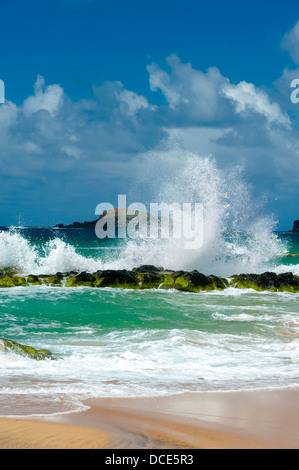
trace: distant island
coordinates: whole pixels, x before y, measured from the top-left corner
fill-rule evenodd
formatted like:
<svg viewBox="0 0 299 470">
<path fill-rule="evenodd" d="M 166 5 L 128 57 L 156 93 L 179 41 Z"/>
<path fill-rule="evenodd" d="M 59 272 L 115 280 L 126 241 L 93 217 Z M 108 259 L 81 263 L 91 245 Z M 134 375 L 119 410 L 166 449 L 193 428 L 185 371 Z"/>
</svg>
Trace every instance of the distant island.
<svg viewBox="0 0 299 470">
<path fill-rule="evenodd" d="M 117 223 L 118 215 L 118 211 L 117 209 L 109 211 L 106 211 L 101 214 L 98 219 L 92 221 L 78 222 L 73 222 L 72 224 L 66 225 L 65 225 L 61 223 L 57 224 L 54 228 L 69 229 L 95 229 L 97 222 L 105 216 L 108 217 L 115 217 Z"/>
<path fill-rule="evenodd" d="M 292 228 L 291 232 L 299 232 L 299 220 L 295 220 L 293 226 L 293 230 Z"/>
<path fill-rule="evenodd" d="M 98 219 L 93 221 L 77 222 L 73 222 L 72 224 L 66 225 L 60 223 L 55 225 L 54 229 L 55 228 L 66 229 L 95 229 L 96 224 L 98 220 Z"/>
<path fill-rule="evenodd" d="M 72 224 L 66 225 L 60 223 L 55 225 L 54 228 L 65 229 L 95 229 L 97 222 L 103 218 L 104 216 L 107 221 L 110 218 L 114 218 L 115 222 L 116 228 L 118 227 L 118 219 L 121 213 L 126 212 L 125 216 L 127 223 L 136 217 L 136 211 L 132 211 L 124 209 L 112 209 L 114 210 L 105 211 L 100 215 L 98 219 L 92 221 L 78 222 L 73 222 Z M 144 213 L 147 219 L 148 220 L 154 217 L 149 214 Z M 161 220 L 161 217 L 158 217 L 158 220 Z"/>
</svg>

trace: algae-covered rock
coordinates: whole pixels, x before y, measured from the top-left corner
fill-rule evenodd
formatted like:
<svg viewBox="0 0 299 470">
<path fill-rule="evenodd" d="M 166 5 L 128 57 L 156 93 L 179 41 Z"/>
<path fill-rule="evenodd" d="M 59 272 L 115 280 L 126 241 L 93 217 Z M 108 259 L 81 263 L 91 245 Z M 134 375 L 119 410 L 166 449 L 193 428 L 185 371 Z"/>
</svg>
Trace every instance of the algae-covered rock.
<svg viewBox="0 0 299 470">
<path fill-rule="evenodd" d="M 57 273 L 53 275 L 39 275 L 38 278 L 39 282 L 42 284 L 50 286 L 63 286 L 63 281 L 64 277 L 62 273 Z"/>
<path fill-rule="evenodd" d="M 29 285 L 25 277 L 20 276 L 11 274 L 10 272 L 1 272 L 0 275 L 0 288 L 12 287 L 21 286 L 27 286 Z"/>
<path fill-rule="evenodd" d="M 229 287 L 229 283 L 227 279 L 213 275 L 210 275 L 209 277 L 213 284 L 214 289 L 217 290 L 223 290 L 228 287 Z"/>
<path fill-rule="evenodd" d="M 196 292 L 214 290 L 222 290 L 227 287 L 227 281 L 223 279 L 216 276 L 207 276 L 203 274 L 198 272 L 196 269 L 190 272 L 180 271 L 168 273 L 165 274 L 163 284 L 162 282 L 161 288 L 166 289 L 174 288 L 174 289 L 183 291 Z"/>
<path fill-rule="evenodd" d="M 46 349 L 40 349 L 38 350 L 30 346 L 21 344 L 11 340 L 0 338 L 0 351 L 5 352 L 11 352 L 37 360 L 50 359 L 54 359 L 52 352 Z"/>
<path fill-rule="evenodd" d="M 278 290 L 281 291 L 286 291 L 290 292 L 299 293 L 299 276 L 294 275 L 291 271 L 287 273 L 282 273 L 277 276 L 278 280 L 278 286 L 279 284 Z"/>
<path fill-rule="evenodd" d="M 165 279 L 164 275 L 158 272 L 138 272 L 135 274 L 135 278 L 136 278 L 140 288 L 143 289 L 154 289 L 158 288 L 162 284 Z"/>
<path fill-rule="evenodd" d="M 138 285 L 139 285 L 140 289 L 155 289 L 160 287 L 165 280 L 165 275 L 163 267 L 156 267 L 152 265 L 143 265 L 132 269 L 131 273 L 137 281 Z"/>
<path fill-rule="evenodd" d="M 239 274 L 241 275 L 236 275 L 232 276 L 230 283 L 231 286 L 240 289 L 252 289 L 257 291 L 261 291 L 266 289 L 264 287 L 260 285 L 259 280 L 259 276 L 256 274 Z M 274 289 L 273 285 L 270 289 Z"/>
<path fill-rule="evenodd" d="M 94 286 L 96 279 L 95 275 L 89 273 L 83 272 L 81 273 L 76 275 L 71 276 L 67 279 L 66 286 L 69 287 L 77 287 L 79 286 L 94 287 Z"/>
<path fill-rule="evenodd" d="M 261 274 L 244 274 L 236 275 L 232 276 L 230 283 L 231 286 L 242 289 L 246 288 L 253 289 L 257 291 L 266 291 L 264 290 L 275 292 L 280 291 L 295 292 L 293 293 L 299 292 L 299 276 L 294 276 L 292 272 L 277 275 L 276 273 L 272 272 L 265 272 Z"/>
<path fill-rule="evenodd" d="M 41 285 L 41 282 L 38 277 L 39 276 L 33 275 L 32 274 L 27 277 L 27 282 L 31 285 Z"/>
<path fill-rule="evenodd" d="M 139 287 L 138 281 L 133 272 L 125 270 L 104 270 L 102 271 L 97 271 L 96 273 L 92 273 L 82 272 L 78 274 L 69 276 L 66 282 L 66 287 L 76 287 L 80 286 L 93 287 L 104 287 L 127 288 L 138 289 Z"/>
<path fill-rule="evenodd" d="M 196 292 L 216 290 L 223 290 L 230 286 L 239 289 L 253 289 L 257 291 L 286 291 L 295 293 L 299 292 L 299 276 L 295 276 L 292 272 L 277 274 L 273 272 L 265 272 L 261 274 L 243 274 L 233 275 L 229 281 L 224 278 L 213 275 L 208 276 L 195 270 L 191 271 L 173 271 L 151 265 L 143 265 L 129 270 L 101 270 L 94 273 L 84 272 L 75 272 L 35 275 L 30 274 L 26 277 L 21 276 L 10 270 L 4 270 L 0 271 L 0 287 L 28 286 L 37 285 L 76 287 L 82 286 L 94 288 L 101 288 L 106 287 L 130 289 L 173 289 L 190 292 Z"/>
<path fill-rule="evenodd" d="M 111 287 L 118 288 L 135 289 L 139 289 L 140 287 L 137 279 L 133 273 L 129 271 L 125 270 L 104 270 L 96 272 L 96 280 L 94 286 L 97 287 Z"/>
</svg>

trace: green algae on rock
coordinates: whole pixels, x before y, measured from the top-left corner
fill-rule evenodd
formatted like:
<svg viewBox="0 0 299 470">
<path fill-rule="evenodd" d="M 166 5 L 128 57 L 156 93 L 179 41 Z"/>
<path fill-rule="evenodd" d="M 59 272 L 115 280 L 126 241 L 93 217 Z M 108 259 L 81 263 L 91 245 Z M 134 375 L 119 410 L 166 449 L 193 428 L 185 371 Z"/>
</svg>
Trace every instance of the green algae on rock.
<svg viewBox="0 0 299 470">
<path fill-rule="evenodd" d="M 295 276 L 292 272 L 277 274 L 273 272 L 266 272 L 261 274 L 244 274 L 236 275 L 232 276 L 230 283 L 231 286 L 240 289 L 253 289 L 257 291 L 288 292 L 299 293 L 299 276 Z"/>
<path fill-rule="evenodd" d="M 198 272 L 196 269 L 191 272 L 187 272 L 181 271 L 172 273 L 168 275 L 163 283 L 162 282 L 161 288 L 173 288 L 177 290 L 196 292 L 214 290 L 223 290 L 227 285 L 227 281 L 223 279 L 216 276 L 207 276 L 203 274 Z"/>
<path fill-rule="evenodd" d="M 37 350 L 31 346 L 21 344 L 11 340 L 0 338 L 0 351 L 5 352 L 13 352 L 17 354 L 32 358 L 33 359 L 38 360 L 51 359 L 51 360 L 55 359 L 51 351 L 45 349 L 41 349 Z"/>
<path fill-rule="evenodd" d="M 22 276 L 15 275 L 8 271 L 9 272 L 2 271 L 0 274 L 0 287 L 10 287 L 23 286 L 27 286 L 29 285 L 25 278 Z"/>
<path fill-rule="evenodd" d="M 64 277 L 62 273 L 57 273 L 54 275 L 42 275 L 38 276 L 38 278 L 41 284 L 52 286 L 62 286 Z"/>
<path fill-rule="evenodd" d="M 0 271 L 0 287 L 50 286 L 51 287 L 81 287 L 102 288 L 107 287 L 129 289 L 172 289 L 189 292 L 196 292 L 218 290 L 224 290 L 229 287 L 233 287 L 239 289 L 252 289 L 256 291 L 290 292 L 299 293 L 299 277 L 290 272 L 279 274 L 272 272 L 265 272 L 261 274 L 242 274 L 234 275 L 228 280 L 225 278 L 212 275 L 207 276 L 195 270 L 191 271 L 174 271 L 150 265 L 143 265 L 129 270 L 100 270 L 94 273 L 84 272 L 75 272 L 48 274 L 22 276 L 12 271 Z"/>
</svg>

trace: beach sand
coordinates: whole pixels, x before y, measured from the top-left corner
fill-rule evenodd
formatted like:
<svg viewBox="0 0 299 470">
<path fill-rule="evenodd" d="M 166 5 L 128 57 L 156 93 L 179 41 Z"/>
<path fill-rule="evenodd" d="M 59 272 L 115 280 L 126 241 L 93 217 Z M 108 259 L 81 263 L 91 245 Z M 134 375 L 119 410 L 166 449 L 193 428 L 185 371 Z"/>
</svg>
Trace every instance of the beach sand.
<svg viewBox="0 0 299 470">
<path fill-rule="evenodd" d="M 93 399 L 86 402 L 91 408 L 86 411 L 40 419 L 0 419 L 0 448 L 13 449 L 19 448 L 48 449 L 196 449 L 292 449 L 299 448 L 299 389 L 285 389 L 225 392 L 200 392 L 153 398 L 105 398 Z"/>
</svg>

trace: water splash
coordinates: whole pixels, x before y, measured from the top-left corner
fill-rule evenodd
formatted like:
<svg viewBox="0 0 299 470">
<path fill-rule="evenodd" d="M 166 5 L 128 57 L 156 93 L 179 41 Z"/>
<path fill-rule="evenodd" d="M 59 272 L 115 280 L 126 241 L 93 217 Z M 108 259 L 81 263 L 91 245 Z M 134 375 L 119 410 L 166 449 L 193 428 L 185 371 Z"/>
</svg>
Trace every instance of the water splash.
<svg viewBox="0 0 299 470">
<path fill-rule="evenodd" d="M 81 271 L 87 271 L 94 272 L 103 267 L 103 263 L 99 260 L 86 257 L 78 253 L 75 247 L 61 239 L 57 237 L 46 242 L 41 246 L 32 244 L 25 236 L 14 229 L 0 232 L 0 269 L 13 268 L 17 269 L 21 274 L 53 274 L 58 272 Z"/>
<path fill-rule="evenodd" d="M 272 217 L 264 214 L 264 200 L 254 201 L 249 186 L 245 181 L 243 169 L 239 166 L 223 170 L 218 167 L 214 158 L 201 156 L 195 153 L 187 152 L 177 145 L 170 148 L 148 152 L 137 164 L 137 178 L 141 184 L 143 193 L 147 191 L 152 199 L 170 204 L 177 202 L 181 204 L 188 202 L 193 204 L 202 203 L 204 210 L 203 233 L 203 246 L 197 250 L 186 250 L 181 240 L 169 239 L 128 241 L 123 258 L 127 265 L 152 264 L 178 270 L 196 269 L 206 274 L 214 274 L 228 276 L 235 273 L 248 272 L 262 272 L 269 269 L 276 270 L 275 261 L 277 256 L 287 253 L 287 247 L 274 232 L 275 222 Z"/>
</svg>

